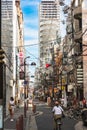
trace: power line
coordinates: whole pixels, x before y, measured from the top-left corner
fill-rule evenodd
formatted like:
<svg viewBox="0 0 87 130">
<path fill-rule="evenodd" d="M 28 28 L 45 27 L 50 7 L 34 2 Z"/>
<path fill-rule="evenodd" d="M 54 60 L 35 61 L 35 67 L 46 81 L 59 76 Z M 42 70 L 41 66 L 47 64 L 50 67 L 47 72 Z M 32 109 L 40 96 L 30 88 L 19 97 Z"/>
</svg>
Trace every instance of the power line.
<svg viewBox="0 0 87 130">
<path fill-rule="evenodd" d="M 41 61 L 39 57 L 37 57 L 31 53 L 26 49 L 25 49 L 28 53 L 34 57 L 36 58 L 34 59 L 37 59 Z"/>
<path fill-rule="evenodd" d="M 16 47 L 10 46 L 2 46 L 4 47 L 15 48 L 17 48 L 29 46 L 33 46 L 38 45 L 38 43 L 36 44 L 27 45 L 19 46 L 14 46 Z"/>
</svg>

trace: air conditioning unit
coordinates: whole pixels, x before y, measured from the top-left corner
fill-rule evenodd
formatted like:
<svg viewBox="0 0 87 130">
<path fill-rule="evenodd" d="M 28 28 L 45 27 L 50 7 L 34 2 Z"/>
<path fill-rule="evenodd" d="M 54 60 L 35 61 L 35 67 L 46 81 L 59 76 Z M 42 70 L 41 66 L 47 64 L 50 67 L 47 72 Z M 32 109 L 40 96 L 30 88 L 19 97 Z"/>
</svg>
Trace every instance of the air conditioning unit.
<svg viewBox="0 0 87 130">
<path fill-rule="evenodd" d="M 81 68 L 77 68 L 77 83 L 79 84 L 83 83 L 83 69 Z"/>
</svg>

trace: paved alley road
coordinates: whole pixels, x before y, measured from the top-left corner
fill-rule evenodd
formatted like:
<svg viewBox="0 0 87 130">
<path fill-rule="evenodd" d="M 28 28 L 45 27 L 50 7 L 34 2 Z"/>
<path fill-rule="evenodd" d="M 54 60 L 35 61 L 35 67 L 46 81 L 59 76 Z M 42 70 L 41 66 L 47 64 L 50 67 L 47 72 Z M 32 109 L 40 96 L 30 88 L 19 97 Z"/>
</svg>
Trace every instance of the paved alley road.
<svg viewBox="0 0 87 130">
<path fill-rule="evenodd" d="M 40 114 L 35 116 L 37 126 L 38 130 L 53 130 L 53 122 L 51 110 L 52 108 L 49 107 L 45 105 L 41 105 L 37 106 L 37 111 L 43 112 Z M 75 130 L 75 128 L 74 128 L 76 123 L 78 123 L 76 121 L 67 117 L 63 119 L 63 121 L 62 130 Z"/>
</svg>

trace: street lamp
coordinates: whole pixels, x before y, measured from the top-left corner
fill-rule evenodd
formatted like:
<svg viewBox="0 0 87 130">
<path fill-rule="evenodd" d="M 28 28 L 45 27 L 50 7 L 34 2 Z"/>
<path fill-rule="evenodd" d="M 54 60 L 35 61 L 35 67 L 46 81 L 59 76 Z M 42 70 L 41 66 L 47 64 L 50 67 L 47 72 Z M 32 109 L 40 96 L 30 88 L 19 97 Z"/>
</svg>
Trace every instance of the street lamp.
<svg viewBox="0 0 87 130">
<path fill-rule="evenodd" d="M 26 83 L 27 85 L 26 76 L 26 59 L 31 57 L 29 56 L 25 58 L 24 61 L 24 117 L 26 117 Z"/>
<path fill-rule="evenodd" d="M 31 57 L 29 56 L 25 58 L 24 61 L 24 117 L 26 117 L 26 110 L 28 107 L 28 99 L 27 102 L 27 107 L 26 104 L 26 98 L 28 98 L 28 87 L 27 83 L 28 85 L 28 81 L 26 81 L 26 59 Z M 35 66 L 37 65 L 35 64 L 37 63 L 33 62 L 30 64 L 28 65 Z M 27 97 L 26 94 L 26 88 L 27 90 Z M 27 86 L 27 89 L 26 87 Z"/>
<path fill-rule="evenodd" d="M 26 59 L 31 57 L 29 56 L 25 58 L 24 61 L 24 81 L 26 78 Z"/>
</svg>

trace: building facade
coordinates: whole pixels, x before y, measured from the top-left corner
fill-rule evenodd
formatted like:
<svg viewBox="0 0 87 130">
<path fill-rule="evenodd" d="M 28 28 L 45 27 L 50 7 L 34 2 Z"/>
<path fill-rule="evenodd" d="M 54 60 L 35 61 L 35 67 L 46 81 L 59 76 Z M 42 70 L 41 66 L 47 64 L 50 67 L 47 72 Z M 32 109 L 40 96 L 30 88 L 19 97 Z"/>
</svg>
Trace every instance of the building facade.
<svg viewBox="0 0 87 130">
<path fill-rule="evenodd" d="M 87 54 L 86 47 L 86 33 L 87 35 L 86 28 L 86 20 L 85 18 L 87 17 L 86 13 L 87 11 L 85 6 L 87 3 L 87 1 L 83 0 L 84 1 L 76 0 L 72 0 L 71 3 L 71 5 L 66 8 L 65 7 L 64 13 L 67 13 L 66 26 L 66 36 L 65 41 L 63 45 L 63 64 L 62 62 L 63 68 L 65 68 L 64 72 L 65 74 L 65 78 L 67 78 L 67 80 L 65 90 L 66 90 L 69 97 L 69 92 L 71 97 L 71 94 L 74 98 L 74 96 L 79 99 L 77 100 L 82 100 L 84 96 L 87 100 L 87 92 L 86 87 L 87 89 L 86 76 L 86 52 Z"/>
<path fill-rule="evenodd" d="M 87 53 L 86 48 L 86 41 L 87 41 L 86 37 L 87 31 L 86 33 L 87 29 L 86 24 L 87 10 L 85 6 L 87 3 L 87 1 L 86 0 L 80 1 L 76 0 L 76 1 L 73 0 L 72 3 L 72 7 L 74 8 L 73 12 L 74 22 L 73 28 L 74 26 L 74 41 L 75 45 L 74 52 L 77 57 L 76 60 L 76 83 L 77 95 L 80 100 L 84 97 L 87 99 L 87 86 L 86 88 L 87 84 L 86 79 L 87 79 L 86 72 L 86 64 L 87 60 L 85 59 L 87 59 L 86 54 Z"/>
<path fill-rule="evenodd" d="M 2 9 L 2 33 L 1 37 L 2 41 L 2 45 L 1 46 L 5 53 L 5 55 L 4 62 L 6 67 L 5 74 L 6 83 L 5 86 L 5 99 L 6 103 L 5 101 L 6 116 L 8 113 L 8 103 L 11 95 L 12 96 L 15 98 L 17 91 L 17 87 L 16 83 L 18 82 L 16 82 L 17 74 L 16 76 L 17 70 L 16 62 L 18 61 L 16 59 L 18 48 L 19 50 L 18 46 L 23 44 L 23 42 L 21 44 L 21 40 L 23 41 L 23 34 L 21 30 L 20 32 L 22 25 L 19 21 L 20 17 L 18 17 L 17 2 L 21 3 L 20 2 L 19 0 L 18 1 L 16 0 L 17 1 L 9 0 L 2 0 L 1 11 Z M 21 13 L 19 14 L 22 14 L 21 8 L 19 8 Z"/>
<path fill-rule="evenodd" d="M 47 88 L 49 92 L 50 91 L 51 91 L 50 96 L 53 97 L 54 95 L 54 93 L 53 92 L 55 87 L 57 87 L 57 84 L 55 78 L 56 73 L 55 60 L 56 51 L 59 47 L 60 46 L 59 43 L 59 39 L 61 35 L 60 26 L 60 1 L 58 0 L 42 0 L 39 6 L 39 49 L 40 65 L 40 69 L 42 77 L 42 79 L 41 84 L 43 89 L 47 92 Z"/>
<path fill-rule="evenodd" d="M 60 11 L 59 2 L 56 0 L 42 0 L 39 7 L 39 48 L 41 63 L 41 64 L 44 68 L 46 63 L 51 63 L 52 56 L 51 51 L 51 50 L 56 42 L 57 37 L 60 33 Z"/>
</svg>

